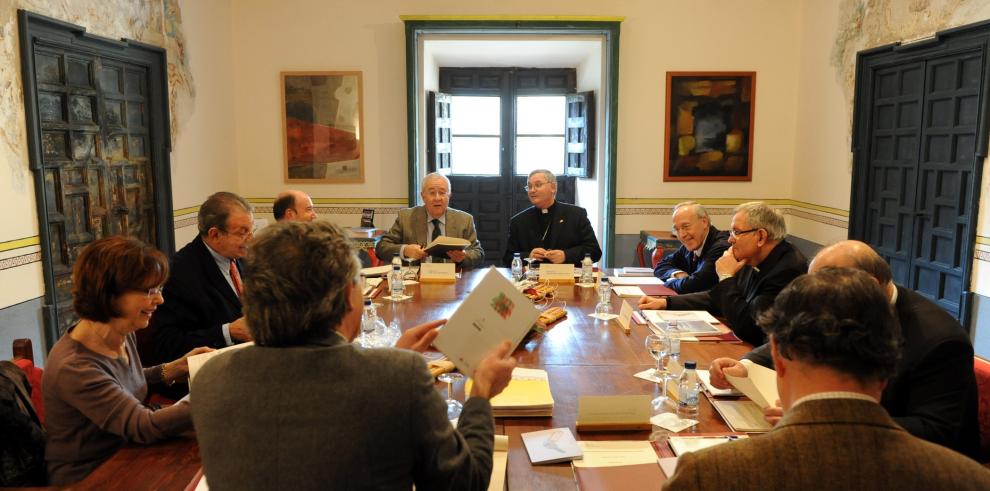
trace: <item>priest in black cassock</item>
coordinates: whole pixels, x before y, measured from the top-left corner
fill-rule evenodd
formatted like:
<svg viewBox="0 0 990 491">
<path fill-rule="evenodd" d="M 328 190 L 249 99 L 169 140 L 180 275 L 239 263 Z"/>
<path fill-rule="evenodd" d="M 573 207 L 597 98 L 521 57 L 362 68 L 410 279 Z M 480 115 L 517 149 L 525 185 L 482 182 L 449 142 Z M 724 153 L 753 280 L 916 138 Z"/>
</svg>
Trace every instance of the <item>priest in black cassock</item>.
<svg viewBox="0 0 990 491">
<path fill-rule="evenodd" d="M 580 264 L 586 253 L 591 255 L 591 259 L 596 262 L 601 258 L 602 252 L 584 208 L 555 201 L 557 184 L 555 174 L 545 169 L 538 169 L 529 174 L 526 190 L 532 206 L 512 217 L 510 224 L 507 246 L 502 259 L 503 265 L 510 266 L 514 253 L 542 262 Z"/>
</svg>

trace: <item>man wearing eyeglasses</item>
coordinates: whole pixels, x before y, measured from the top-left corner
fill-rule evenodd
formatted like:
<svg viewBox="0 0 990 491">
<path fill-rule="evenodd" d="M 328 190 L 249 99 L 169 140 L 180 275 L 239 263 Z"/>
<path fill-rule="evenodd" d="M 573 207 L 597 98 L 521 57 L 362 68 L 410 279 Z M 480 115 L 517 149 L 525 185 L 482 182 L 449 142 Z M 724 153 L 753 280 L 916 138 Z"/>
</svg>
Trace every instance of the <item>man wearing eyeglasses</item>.
<svg viewBox="0 0 990 491">
<path fill-rule="evenodd" d="M 689 201 L 677 204 L 674 208 L 672 217 L 674 233 L 682 245 L 679 249 L 663 257 L 654 270 L 654 276 L 665 281 L 666 286 L 680 294 L 707 291 L 719 282 L 715 269 L 715 264 L 729 246 L 727 232 L 720 231 L 710 223 L 708 214 L 704 207 L 698 203 Z"/>
<path fill-rule="evenodd" d="M 765 335 L 756 323 L 757 316 L 772 305 L 777 295 L 794 279 L 807 271 L 807 259 L 799 250 L 786 240 L 786 227 L 782 214 L 762 202 L 749 202 L 738 205 L 732 219 L 729 241 L 731 245 L 714 266 L 720 282 L 709 291 L 659 298 L 644 296 L 640 298 L 639 305 L 641 309 L 706 310 L 717 316 L 723 317 L 728 325 L 740 339 L 754 345 L 761 345 L 766 342 Z"/>
<path fill-rule="evenodd" d="M 421 183 L 421 197 L 424 204 L 419 206 L 400 210 L 395 222 L 389 232 L 382 236 L 375 249 L 378 257 L 385 261 L 390 261 L 392 257 L 398 254 L 402 259 L 421 261 L 429 255 L 424 249 L 426 245 L 441 236 L 455 237 L 467 240 L 471 244 L 463 250 L 453 250 L 441 255 L 435 255 L 434 260 L 444 261 L 449 260 L 460 265 L 464 270 L 478 266 L 484 260 L 484 252 L 478 239 L 473 218 L 470 214 L 457 209 L 449 208 L 450 192 L 450 182 L 446 177 L 438 173 L 430 173 L 424 177 Z"/>
<path fill-rule="evenodd" d="M 532 259 L 537 262 L 564 263 L 580 264 L 587 252 L 593 261 L 597 261 L 601 258 L 602 252 L 587 215 L 587 211 L 580 207 L 555 201 L 557 182 L 553 173 L 543 168 L 530 172 L 525 189 L 533 206 L 513 216 L 510 222 L 509 235 L 502 262 L 506 266 L 510 266 L 515 252 Z"/>
<path fill-rule="evenodd" d="M 241 259 L 246 256 L 248 243 L 253 236 L 253 214 L 251 205 L 239 195 L 227 192 L 219 192 L 212 195 L 201 205 L 198 216 L 199 235 L 172 257 L 170 265 L 171 274 L 165 285 L 163 295 L 165 302 L 159 306 L 151 320 L 149 329 L 153 345 L 153 353 L 142 349 L 142 361 L 175 359 L 199 345 L 219 348 L 252 339 L 243 318 L 241 307 Z"/>
</svg>

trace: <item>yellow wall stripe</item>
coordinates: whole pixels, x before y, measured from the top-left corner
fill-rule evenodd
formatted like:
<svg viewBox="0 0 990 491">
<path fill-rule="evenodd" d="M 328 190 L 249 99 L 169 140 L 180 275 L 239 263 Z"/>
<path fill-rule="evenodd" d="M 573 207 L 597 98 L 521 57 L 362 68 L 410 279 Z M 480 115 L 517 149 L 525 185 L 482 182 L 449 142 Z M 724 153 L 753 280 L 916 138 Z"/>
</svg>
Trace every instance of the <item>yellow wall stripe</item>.
<svg viewBox="0 0 990 491">
<path fill-rule="evenodd" d="M 2 242 L 0 242 L 0 252 L 2 252 L 25 247 L 36 246 L 40 244 L 40 239 L 38 235 L 30 237 Z"/>
<path fill-rule="evenodd" d="M 695 201 L 705 205 L 713 206 L 718 205 L 737 205 L 754 199 L 730 198 L 696 198 L 692 199 L 684 198 L 618 198 L 615 202 L 619 205 L 673 205 L 685 201 Z M 793 206 L 811 209 L 836 215 L 847 217 L 850 213 L 846 210 L 789 199 L 762 199 L 761 201 L 771 205 L 782 206 Z"/>
<path fill-rule="evenodd" d="M 399 15 L 401 21 L 566 21 L 589 22 L 621 22 L 625 20 L 625 16 L 602 16 L 580 15 L 497 15 L 484 14 L 480 15 Z"/>
<path fill-rule="evenodd" d="M 318 205 L 339 204 L 394 204 L 407 205 L 409 201 L 405 198 L 313 198 L 313 202 Z M 274 198 L 246 198 L 251 204 L 273 204 L 275 200 Z"/>
</svg>

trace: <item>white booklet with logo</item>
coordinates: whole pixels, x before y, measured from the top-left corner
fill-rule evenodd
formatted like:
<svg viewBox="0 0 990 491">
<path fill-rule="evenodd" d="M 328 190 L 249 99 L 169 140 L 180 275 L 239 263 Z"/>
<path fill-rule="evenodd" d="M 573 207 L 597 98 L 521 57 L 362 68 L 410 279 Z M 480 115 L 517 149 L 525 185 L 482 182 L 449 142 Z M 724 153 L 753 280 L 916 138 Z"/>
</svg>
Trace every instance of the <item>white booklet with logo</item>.
<svg viewBox="0 0 990 491">
<path fill-rule="evenodd" d="M 504 340 L 509 340 L 514 350 L 533 326 L 540 313 L 528 298 L 516 289 L 512 282 L 493 267 L 487 271 L 482 279 L 449 319 L 433 343 L 435 347 L 446 355 L 462 373 L 471 376 L 482 359 L 494 350 Z"/>
</svg>

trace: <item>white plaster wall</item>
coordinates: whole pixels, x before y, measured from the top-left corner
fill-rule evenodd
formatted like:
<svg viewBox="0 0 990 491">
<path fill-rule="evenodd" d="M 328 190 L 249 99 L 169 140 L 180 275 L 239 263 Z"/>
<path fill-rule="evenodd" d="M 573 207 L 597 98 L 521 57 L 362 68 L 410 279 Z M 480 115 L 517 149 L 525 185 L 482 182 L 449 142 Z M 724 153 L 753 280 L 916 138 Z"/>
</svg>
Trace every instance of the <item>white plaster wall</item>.
<svg viewBox="0 0 990 491">
<path fill-rule="evenodd" d="M 793 199 L 848 211 L 851 182 L 850 112 L 837 75 L 830 62 L 831 53 L 838 27 L 839 13 L 838 2 L 805 1 L 800 21 L 802 26 L 799 42 L 801 49 L 797 65 L 799 92 L 797 103 L 792 192 Z M 810 227 L 804 230 L 809 234 L 802 237 L 824 244 L 827 228 Z"/>
<path fill-rule="evenodd" d="M 233 73 L 232 1 L 228 0 L 180 0 L 188 45 L 189 64 L 196 82 L 196 101 L 178 137 L 174 142 L 171 157 L 173 204 L 175 209 L 198 206 L 212 193 L 221 190 L 239 192 L 238 175 L 240 171 L 235 154 L 235 118 L 233 88 L 237 83 Z M 176 234 L 177 249 L 190 240 Z"/>
<path fill-rule="evenodd" d="M 668 198 L 678 200 L 719 197 L 749 199 L 790 197 L 794 153 L 798 74 L 795 68 L 799 62 L 800 2 L 758 1 L 750 2 L 665 2 L 635 12 L 622 12 L 628 19 L 622 24 L 620 64 L 618 157 L 618 198 Z M 663 142 L 665 130 L 666 71 L 756 71 L 753 171 L 753 182 L 716 183 L 712 182 L 662 182 Z M 619 234 L 638 233 L 639 229 L 656 227 L 656 219 L 622 219 Z"/>
</svg>

